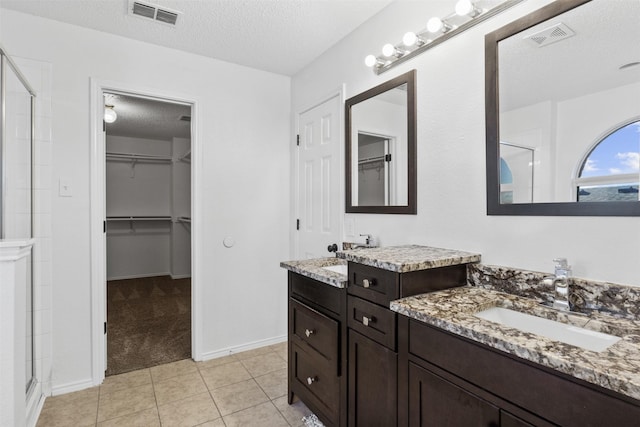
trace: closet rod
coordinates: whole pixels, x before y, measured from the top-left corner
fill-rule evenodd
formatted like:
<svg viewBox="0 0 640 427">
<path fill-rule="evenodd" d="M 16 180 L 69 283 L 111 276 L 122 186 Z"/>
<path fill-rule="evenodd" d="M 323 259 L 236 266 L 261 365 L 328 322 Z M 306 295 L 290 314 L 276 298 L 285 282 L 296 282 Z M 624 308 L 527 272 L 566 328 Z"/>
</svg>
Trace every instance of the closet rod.
<svg viewBox="0 0 640 427">
<path fill-rule="evenodd" d="M 149 161 L 170 162 L 173 160 L 169 157 L 165 156 L 161 156 L 138 154 L 122 153 L 110 152 L 106 152 L 106 158 L 109 159 L 137 160 L 142 161 Z"/>
<path fill-rule="evenodd" d="M 362 164 L 378 162 L 386 160 L 385 159 L 385 155 L 380 156 L 362 159 L 358 161 L 358 164 Z"/>
<path fill-rule="evenodd" d="M 106 216 L 107 221 L 171 221 L 173 217 L 169 216 Z"/>
<path fill-rule="evenodd" d="M 178 222 L 187 223 L 191 224 L 191 218 L 189 217 L 178 217 L 177 220 Z"/>
</svg>

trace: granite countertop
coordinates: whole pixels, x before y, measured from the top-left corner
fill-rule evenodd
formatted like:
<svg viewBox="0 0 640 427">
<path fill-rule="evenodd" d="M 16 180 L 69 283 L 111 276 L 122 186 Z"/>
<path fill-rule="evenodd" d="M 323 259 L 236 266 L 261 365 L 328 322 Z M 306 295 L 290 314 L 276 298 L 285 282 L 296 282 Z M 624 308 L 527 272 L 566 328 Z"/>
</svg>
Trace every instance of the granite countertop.
<svg viewBox="0 0 640 427">
<path fill-rule="evenodd" d="M 474 287 L 461 287 L 401 299 L 392 302 L 390 307 L 393 311 L 516 356 L 628 396 L 640 400 L 640 321 L 615 317 L 600 313 L 593 313 L 589 316 L 557 311 L 540 305 L 537 301 L 493 290 Z M 496 306 L 514 309 L 521 312 L 564 322 L 591 330 L 618 336 L 621 340 L 601 352 L 591 351 L 475 317 L 474 313 Z"/>
<path fill-rule="evenodd" d="M 291 271 L 338 288 L 346 288 L 348 280 L 347 275 L 325 269 L 324 267 L 328 267 L 342 265 L 346 268 L 346 262 L 340 258 L 323 258 L 292 261 L 285 261 L 280 263 L 281 267 Z"/>
<path fill-rule="evenodd" d="M 416 245 L 407 245 L 403 246 L 397 246 L 373 248 L 359 248 L 351 250 L 337 252 L 336 256 L 345 260 L 379 268 L 390 271 L 402 273 L 481 261 L 480 260 L 480 254 L 440 248 Z"/>
</svg>

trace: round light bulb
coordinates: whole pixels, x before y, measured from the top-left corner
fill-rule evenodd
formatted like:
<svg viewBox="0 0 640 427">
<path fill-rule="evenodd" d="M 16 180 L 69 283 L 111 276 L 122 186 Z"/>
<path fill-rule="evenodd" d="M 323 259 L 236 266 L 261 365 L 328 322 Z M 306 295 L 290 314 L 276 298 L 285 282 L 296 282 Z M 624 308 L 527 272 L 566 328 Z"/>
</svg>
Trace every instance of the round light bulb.
<svg viewBox="0 0 640 427">
<path fill-rule="evenodd" d="M 104 114 L 104 121 L 107 123 L 112 123 L 116 121 L 117 117 L 117 115 L 112 106 L 107 106 L 109 107 L 105 107 Z"/>
<path fill-rule="evenodd" d="M 395 52 L 395 48 L 393 44 L 387 43 L 389 44 L 385 44 L 382 49 L 382 53 L 385 57 L 389 57 L 393 56 Z"/>
<path fill-rule="evenodd" d="M 441 31 L 444 25 L 442 20 L 437 17 L 433 17 L 428 20 L 427 25 L 427 30 L 432 33 L 435 33 Z"/>
<path fill-rule="evenodd" d="M 402 41 L 405 46 L 410 47 L 416 44 L 418 40 L 418 39 L 417 35 L 413 32 L 407 32 L 403 37 Z"/>
<path fill-rule="evenodd" d="M 375 66 L 378 61 L 375 55 L 367 55 L 364 60 L 365 64 L 367 67 L 371 67 Z"/>
<path fill-rule="evenodd" d="M 455 13 L 459 16 L 463 16 L 467 15 L 473 11 L 474 7 L 471 1 L 469 0 L 460 0 L 456 3 L 455 8 Z"/>
</svg>

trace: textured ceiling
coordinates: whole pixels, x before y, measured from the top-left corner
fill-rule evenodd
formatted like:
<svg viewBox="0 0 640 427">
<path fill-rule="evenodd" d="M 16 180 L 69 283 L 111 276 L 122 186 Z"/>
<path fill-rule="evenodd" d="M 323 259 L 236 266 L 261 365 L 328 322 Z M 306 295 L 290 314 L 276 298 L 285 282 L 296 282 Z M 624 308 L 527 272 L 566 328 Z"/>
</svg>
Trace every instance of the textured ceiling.
<svg viewBox="0 0 640 427">
<path fill-rule="evenodd" d="M 107 135 L 133 137 L 150 139 L 169 140 L 173 137 L 190 138 L 190 122 L 179 120 L 180 116 L 191 116 L 191 107 L 184 105 L 130 96 L 111 94 L 105 94 L 105 104 L 114 106 L 114 110 L 117 114 L 117 119 L 114 123 L 106 124 Z"/>
<path fill-rule="evenodd" d="M 505 111 L 545 101 L 560 101 L 621 86 L 640 82 L 640 66 L 619 70 L 621 65 L 640 61 L 640 0 L 594 0 L 559 16 L 532 27 L 501 42 L 499 47 L 500 63 L 500 108 Z M 558 23 L 564 23 L 575 32 L 574 36 L 540 48 L 525 38 Z"/>
<path fill-rule="evenodd" d="M 175 27 L 128 15 L 129 0 L 0 0 L 2 7 L 55 20 L 206 56 L 271 72 L 292 76 L 302 69 L 325 51 L 391 2 L 391 0 L 148 0 L 144 1 L 183 13 Z"/>
</svg>

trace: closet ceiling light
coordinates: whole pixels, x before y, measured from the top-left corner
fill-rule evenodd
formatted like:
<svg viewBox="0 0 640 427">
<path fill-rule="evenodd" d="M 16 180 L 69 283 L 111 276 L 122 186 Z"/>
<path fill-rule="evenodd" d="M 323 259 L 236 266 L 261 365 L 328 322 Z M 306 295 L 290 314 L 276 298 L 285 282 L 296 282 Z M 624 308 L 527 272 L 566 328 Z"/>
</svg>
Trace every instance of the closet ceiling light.
<svg viewBox="0 0 640 427">
<path fill-rule="evenodd" d="M 107 123 L 111 123 L 115 122 L 117 118 L 117 114 L 114 109 L 114 105 L 105 105 L 104 116 L 104 121 Z"/>
</svg>

